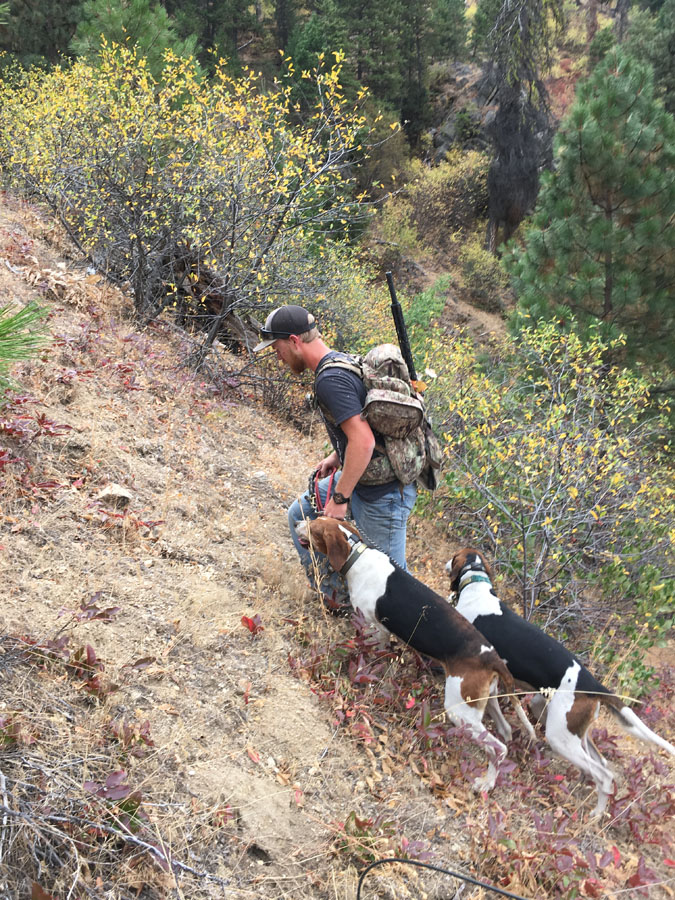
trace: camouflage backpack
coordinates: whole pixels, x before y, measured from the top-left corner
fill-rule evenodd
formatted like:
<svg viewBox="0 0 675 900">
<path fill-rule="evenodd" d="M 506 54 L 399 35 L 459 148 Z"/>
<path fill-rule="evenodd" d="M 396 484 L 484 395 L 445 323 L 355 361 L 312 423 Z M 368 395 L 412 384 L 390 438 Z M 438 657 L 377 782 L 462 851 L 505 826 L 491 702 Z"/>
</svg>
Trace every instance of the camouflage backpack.
<svg viewBox="0 0 675 900">
<path fill-rule="evenodd" d="M 441 447 L 433 431 L 421 396 L 415 391 L 399 348 L 392 344 L 382 344 L 371 349 L 365 357 L 330 357 L 317 369 L 315 376 L 329 368 L 338 367 L 352 372 L 362 379 L 367 392 L 361 416 L 382 439 L 385 446 L 375 445 L 381 455 L 373 457 L 360 480 L 361 483 L 375 485 L 397 480 L 406 485 L 416 481 L 420 487 L 433 491 L 436 487 L 442 456 Z M 322 414 L 330 421 L 334 421 L 328 410 L 321 405 Z"/>
</svg>

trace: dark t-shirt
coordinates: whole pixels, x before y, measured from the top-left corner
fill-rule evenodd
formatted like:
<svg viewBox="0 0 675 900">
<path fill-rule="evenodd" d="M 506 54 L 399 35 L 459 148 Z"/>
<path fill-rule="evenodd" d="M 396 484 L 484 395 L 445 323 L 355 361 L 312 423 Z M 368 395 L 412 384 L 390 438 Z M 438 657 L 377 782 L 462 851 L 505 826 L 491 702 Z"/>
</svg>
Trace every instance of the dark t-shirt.
<svg viewBox="0 0 675 900">
<path fill-rule="evenodd" d="M 331 412 L 336 424 L 323 417 L 331 443 L 342 464 L 347 443 L 346 435 L 340 426 L 342 422 L 361 413 L 365 402 L 366 390 L 361 379 L 354 373 L 340 367 L 329 367 L 319 372 L 315 382 L 315 392 L 317 399 Z M 382 485 L 368 485 L 356 484 L 355 493 L 365 501 L 374 501 L 400 487 L 397 479 Z M 319 363 L 318 370 L 327 358 L 343 358 L 347 355 L 331 350 Z M 376 441 L 382 445 L 382 438 L 376 434 Z M 373 454 L 381 452 L 376 449 Z"/>
</svg>

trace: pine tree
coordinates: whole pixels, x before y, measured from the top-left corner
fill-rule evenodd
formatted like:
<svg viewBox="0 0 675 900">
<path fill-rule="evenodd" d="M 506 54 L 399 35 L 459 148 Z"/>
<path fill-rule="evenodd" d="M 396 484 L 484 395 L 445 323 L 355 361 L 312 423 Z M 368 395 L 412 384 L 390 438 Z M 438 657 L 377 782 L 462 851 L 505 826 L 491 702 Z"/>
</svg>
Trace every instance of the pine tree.
<svg viewBox="0 0 675 900">
<path fill-rule="evenodd" d="M 675 362 L 675 345 L 672 340 L 675 312 L 672 296 L 675 289 L 675 120 L 655 98 L 651 68 L 616 47 L 579 87 L 574 104 L 557 136 L 555 170 L 547 175 L 523 249 L 515 248 L 507 261 L 519 302 L 515 323 L 554 316 L 565 327 L 574 319 L 582 332 L 597 323 L 608 336 L 625 333 L 629 358 L 651 362 Z"/>
<path fill-rule="evenodd" d="M 675 114 L 675 0 L 665 0 L 657 14 L 653 15 L 645 10 L 640 10 L 632 17 L 629 32 L 624 46 L 633 55 L 639 59 L 649 62 L 654 71 L 655 93 L 662 98 L 667 111 Z"/>
<path fill-rule="evenodd" d="M 72 51 L 79 56 L 96 56 L 101 48 L 101 36 L 109 43 L 137 45 L 139 55 L 146 58 L 152 74 L 158 74 L 162 70 L 164 50 L 171 48 L 178 56 L 190 56 L 195 54 L 196 41 L 194 37 L 183 40 L 178 37 L 175 24 L 161 3 L 152 4 L 150 0 L 96 0 L 84 0 L 81 20 L 71 44 Z"/>
<path fill-rule="evenodd" d="M 318 91 L 316 83 L 310 79 L 303 77 L 303 73 L 312 72 L 320 67 L 322 58 L 332 61 L 336 53 L 341 52 L 346 43 L 345 33 L 340 29 L 334 31 L 327 16 L 314 12 L 305 23 L 294 28 L 285 51 L 284 64 L 284 75 L 292 80 L 293 104 L 297 111 L 308 110 L 318 102 Z M 353 67 L 344 62 L 340 74 L 341 91 L 350 102 L 355 103 L 362 86 L 355 79 Z"/>
<path fill-rule="evenodd" d="M 334 52 L 342 50 L 347 44 L 346 30 L 339 18 L 326 16 L 319 13 L 313 13 L 306 22 L 301 25 L 296 25 L 289 39 L 288 45 L 284 48 L 292 59 L 295 70 L 300 74 L 305 70 L 312 70 L 317 67 L 321 53 L 329 58 Z M 339 26 L 337 30 L 333 27 L 336 23 Z"/>
<path fill-rule="evenodd" d="M 284 50 L 286 49 L 295 25 L 296 19 L 296 9 L 295 0 L 275 0 L 274 7 L 274 13 L 277 44 L 277 48 Z"/>
<path fill-rule="evenodd" d="M 403 0 L 333 0 L 333 2 L 322 4 L 324 14 L 328 19 L 327 25 L 329 30 L 335 33 L 342 31 L 345 35 L 346 44 L 339 49 L 345 50 L 354 67 L 356 80 L 369 88 L 377 98 L 384 99 L 399 107 L 402 88 L 399 33 L 403 7 Z"/>
<path fill-rule="evenodd" d="M 485 82 L 493 91 L 499 109 L 488 131 L 495 151 L 488 175 L 488 225 L 486 235 L 486 248 L 495 253 L 499 243 L 498 232 L 503 227 L 503 240 L 507 241 L 518 225 L 534 206 L 539 188 L 539 171 L 550 164 L 552 131 L 549 112 L 548 97 L 543 77 L 551 62 L 554 43 L 562 28 L 563 19 L 562 0 L 503 0 L 495 25 L 488 35 L 489 59 Z"/>
<path fill-rule="evenodd" d="M 430 51 L 432 59 L 438 60 L 451 58 L 458 59 L 465 56 L 468 31 L 468 27 L 465 14 L 465 0 L 435 0 L 431 7 L 430 26 Z"/>
<path fill-rule="evenodd" d="M 400 24 L 400 48 L 399 53 L 401 77 L 400 115 L 406 134 L 411 145 L 416 145 L 422 132 L 428 124 L 430 116 L 429 99 L 427 82 L 430 36 L 430 22 L 429 11 L 426 0 L 408 0 L 403 9 Z"/>
<path fill-rule="evenodd" d="M 471 36 L 470 41 L 471 49 L 474 54 L 486 50 L 488 46 L 488 36 L 494 27 L 502 7 L 502 0 L 479 0 L 476 9 L 471 25 Z"/>
<path fill-rule="evenodd" d="M 259 29 L 256 13 L 247 0 L 220 0 L 216 3 L 211 0 L 163 0 L 163 5 L 174 21 L 178 35 L 185 40 L 195 34 L 199 48 L 199 62 L 207 69 L 212 68 L 215 61 L 210 51 L 216 51 L 216 56 L 224 56 L 237 65 L 242 44 L 247 42 L 249 34 L 256 33 Z"/>
<path fill-rule="evenodd" d="M 664 100 L 664 105 L 669 112 L 675 114 L 675 0 L 665 0 L 659 12 L 658 21 L 658 37 L 653 58 L 650 60 L 654 68 L 655 77 Z"/>
<path fill-rule="evenodd" d="M 44 330 L 41 321 L 46 313 L 33 302 L 18 311 L 10 306 L 0 307 L 0 389 L 4 390 L 12 384 L 8 376 L 12 365 L 16 362 L 34 356 L 45 343 Z"/>
<path fill-rule="evenodd" d="M 4 23 L 0 27 L 0 50 L 5 50 L 12 54 L 27 67 L 34 64 L 57 63 L 62 54 L 66 53 L 81 15 L 82 0 L 34 0 L 30 3 L 24 2 L 2 3 L 7 9 Z"/>
</svg>

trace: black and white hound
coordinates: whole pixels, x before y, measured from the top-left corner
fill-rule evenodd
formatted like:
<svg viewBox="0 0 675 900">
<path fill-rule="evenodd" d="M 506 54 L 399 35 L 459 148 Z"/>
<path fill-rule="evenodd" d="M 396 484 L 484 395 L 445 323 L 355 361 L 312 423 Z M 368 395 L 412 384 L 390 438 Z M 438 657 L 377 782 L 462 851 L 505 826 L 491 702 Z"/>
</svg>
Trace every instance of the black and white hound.
<svg viewBox="0 0 675 900">
<path fill-rule="evenodd" d="M 445 565 L 451 580 L 451 589 L 457 596 L 456 608 L 495 648 L 520 686 L 544 692 L 537 696 L 533 708 L 545 722 L 545 735 L 552 749 L 592 778 L 597 788 L 599 798 L 592 815 L 599 815 L 604 811 L 613 786 L 614 776 L 590 737 L 589 729 L 599 710 L 600 704 L 604 704 L 626 731 L 635 737 L 658 746 L 675 756 L 675 747 L 648 728 L 624 702 L 602 685 L 575 656 L 556 640 L 514 612 L 497 597 L 492 586 L 492 574 L 481 552 L 473 548 L 463 548 Z"/>
<path fill-rule="evenodd" d="M 386 640 L 391 632 L 415 650 L 440 662 L 446 676 L 444 706 L 451 723 L 466 726 L 473 738 L 485 746 L 489 762 L 487 774 L 474 782 L 474 790 L 490 790 L 495 784 L 498 763 L 506 757 L 506 745 L 485 729 L 483 715 L 487 707 L 501 737 L 506 741 L 511 739 L 511 729 L 502 714 L 495 696 L 499 678 L 510 696 L 522 725 L 534 739 L 534 731 L 514 693 L 513 678 L 501 658 L 472 625 L 443 598 L 395 564 L 380 550 L 366 546 L 355 527 L 349 523 L 322 516 L 310 522 L 302 521 L 295 528 L 300 541 L 327 556 L 331 566 L 345 577 L 352 605 Z"/>
</svg>

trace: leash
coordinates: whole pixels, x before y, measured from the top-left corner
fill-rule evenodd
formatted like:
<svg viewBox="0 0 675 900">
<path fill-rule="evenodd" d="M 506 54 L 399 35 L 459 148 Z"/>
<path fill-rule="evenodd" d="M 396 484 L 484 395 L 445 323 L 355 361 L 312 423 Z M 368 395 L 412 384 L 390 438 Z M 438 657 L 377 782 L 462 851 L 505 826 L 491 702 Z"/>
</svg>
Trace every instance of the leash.
<svg viewBox="0 0 675 900">
<path fill-rule="evenodd" d="M 319 469 L 317 468 L 311 474 L 309 478 L 308 489 L 308 496 L 310 505 L 313 511 L 318 515 L 322 513 L 325 506 L 321 499 L 318 481 L 318 475 Z M 335 473 L 335 469 L 330 475 L 327 491 L 327 498 L 331 497 Z"/>
<path fill-rule="evenodd" d="M 357 889 L 356 900 L 360 900 L 361 894 L 361 889 L 365 875 L 377 866 L 389 863 L 401 863 L 427 869 L 456 877 L 470 884 L 479 886 L 489 891 L 514 900 L 528 900 L 519 894 L 512 893 L 488 884 L 477 880 L 463 874 L 416 860 L 406 859 L 393 857 L 375 861 L 369 865 L 362 871 L 360 875 Z"/>
</svg>

